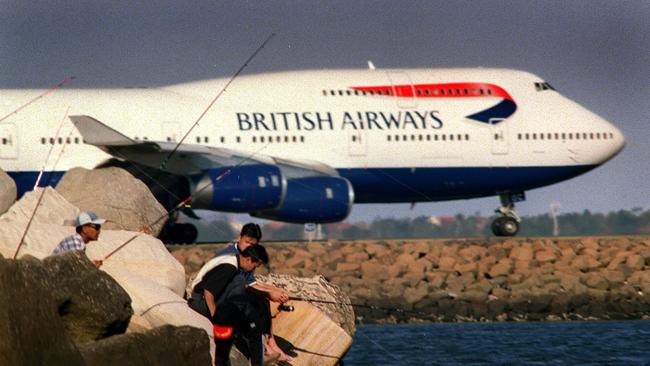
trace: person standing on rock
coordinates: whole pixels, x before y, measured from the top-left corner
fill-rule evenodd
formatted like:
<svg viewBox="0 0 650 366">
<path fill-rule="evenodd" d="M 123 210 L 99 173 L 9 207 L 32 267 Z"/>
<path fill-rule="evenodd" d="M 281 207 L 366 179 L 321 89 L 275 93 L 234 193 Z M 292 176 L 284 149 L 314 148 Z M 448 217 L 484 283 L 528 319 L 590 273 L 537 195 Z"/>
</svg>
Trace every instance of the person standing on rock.
<svg viewBox="0 0 650 366">
<path fill-rule="evenodd" d="M 81 212 L 75 220 L 76 233 L 64 238 L 53 251 L 51 255 L 57 255 L 70 250 L 79 250 L 85 252 L 86 246 L 89 242 L 98 240 L 101 226 L 107 220 L 99 218 L 94 212 L 89 211 L 85 212 Z M 98 267 L 102 264 L 102 260 L 92 260 L 96 267 Z"/>
<path fill-rule="evenodd" d="M 254 223 L 246 223 L 241 230 L 238 239 L 222 250 L 216 253 L 216 257 L 227 255 L 238 255 L 249 247 L 259 245 L 262 237 L 262 232 L 260 226 Z M 269 285 L 258 283 L 257 282 L 253 272 L 241 272 L 245 280 L 245 285 L 253 288 L 258 291 L 268 299 L 275 302 L 284 303 L 289 300 L 289 293 L 285 290 Z M 288 355 L 278 346 L 271 331 L 265 339 L 266 347 L 270 352 L 279 354 L 279 361 L 291 361 L 293 358 Z"/>
<path fill-rule="evenodd" d="M 265 299 L 259 293 L 249 292 L 250 288 L 246 285 L 247 279 L 244 273 L 252 273 L 257 267 L 268 262 L 268 254 L 263 246 L 254 245 L 246 248 L 239 255 L 229 254 L 218 256 L 207 262 L 201 269 L 192 283 L 192 294 L 187 304 L 194 310 L 211 320 L 213 328 L 216 351 L 215 361 L 217 366 L 230 365 L 229 356 L 233 343 L 237 343 L 238 348 L 250 359 L 252 365 L 262 365 L 264 361 L 264 334 L 270 334 L 271 318 L 270 311 Z"/>
</svg>

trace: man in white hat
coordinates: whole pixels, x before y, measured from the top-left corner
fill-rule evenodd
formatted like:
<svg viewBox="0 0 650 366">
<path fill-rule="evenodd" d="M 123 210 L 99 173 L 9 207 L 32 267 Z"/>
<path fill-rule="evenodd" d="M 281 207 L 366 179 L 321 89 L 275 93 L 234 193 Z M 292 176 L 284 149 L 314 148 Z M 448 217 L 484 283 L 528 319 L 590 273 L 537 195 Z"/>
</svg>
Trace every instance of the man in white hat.
<svg viewBox="0 0 650 366">
<path fill-rule="evenodd" d="M 97 240 L 101 229 L 101 225 L 107 220 L 98 217 L 94 212 L 89 211 L 87 212 L 81 212 L 75 220 L 76 233 L 65 238 L 59 243 L 52 253 L 53 256 L 70 250 L 80 250 L 85 252 L 87 243 Z M 97 260 L 93 260 L 93 262 L 98 268 L 101 264 L 101 261 Z"/>
</svg>

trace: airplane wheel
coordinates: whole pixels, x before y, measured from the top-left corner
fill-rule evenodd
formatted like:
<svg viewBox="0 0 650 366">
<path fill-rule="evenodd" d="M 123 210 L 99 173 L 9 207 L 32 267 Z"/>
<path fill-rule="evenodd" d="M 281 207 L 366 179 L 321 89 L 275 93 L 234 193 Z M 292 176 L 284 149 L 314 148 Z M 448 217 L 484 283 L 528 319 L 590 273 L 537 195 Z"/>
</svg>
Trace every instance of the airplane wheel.
<svg viewBox="0 0 650 366">
<path fill-rule="evenodd" d="M 177 230 L 177 237 L 178 243 L 183 244 L 190 244 L 195 243 L 198 235 L 198 230 L 194 225 L 190 224 L 176 224 Z"/>
<path fill-rule="evenodd" d="M 495 236 L 513 236 L 517 234 L 519 228 L 519 224 L 514 218 L 507 216 L 503 216 L 505 217 L 500 217 L 494 220 L 492 224 L 492 230 Z"/>
</svg>

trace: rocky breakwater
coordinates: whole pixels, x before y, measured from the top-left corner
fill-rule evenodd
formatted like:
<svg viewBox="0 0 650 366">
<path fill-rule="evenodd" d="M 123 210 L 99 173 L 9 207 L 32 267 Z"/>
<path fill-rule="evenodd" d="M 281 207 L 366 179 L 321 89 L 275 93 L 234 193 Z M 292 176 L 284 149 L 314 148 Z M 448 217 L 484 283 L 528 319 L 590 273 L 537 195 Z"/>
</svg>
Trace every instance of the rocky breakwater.
<svg viewBox="0 0 650 366">
<path fill-rule="evenodd" d="M 268 244 L 273 272 L 307 277 L 319 274 L 324 276 L 350 296 L 353 303 L 382 308 L 374 309 L 355 307 L 357 318 L 361 322 L 456 321 L 557 320 L 566 319 L 634 319 L 650 317 L 650 237 L 622 237 L 478 239 L 466 240 L 410 240 L 295 243 Z M 196 247 L 180 260 L 189 271 L 194 270 L 214 249 Z"/>
</svg>

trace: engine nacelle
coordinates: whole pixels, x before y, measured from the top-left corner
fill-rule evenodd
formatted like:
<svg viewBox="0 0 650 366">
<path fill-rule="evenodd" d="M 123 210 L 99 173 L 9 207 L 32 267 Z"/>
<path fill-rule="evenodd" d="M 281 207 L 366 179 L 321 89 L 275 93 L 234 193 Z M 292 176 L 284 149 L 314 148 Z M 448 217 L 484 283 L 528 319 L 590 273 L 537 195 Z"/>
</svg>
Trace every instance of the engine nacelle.
<svg viewBox="0 0 650 366">
<path fill-rule="evenodd" d="M 195 190 L 196 194 L 192 201 L 192 208 L 232 212 L 247 212 L 277 208 L 282 201 L 286 190 L 287 184 L 281 173 L 279 168 L 273 165 L 256 164 L 208 169 L 196 185 Z"/>
<path fill-rule="evenodd" d="M 310 177 L 304 178 L 288 179 L 286 195 L 280 206 L 275 209 L 251 213 L 252 216 L 294 223 L 324 223 L 341 221 L 347 217 L 352 207 L 354 200 L 354 191 L 349 181 L 339 177 Z"/>
</svg>

